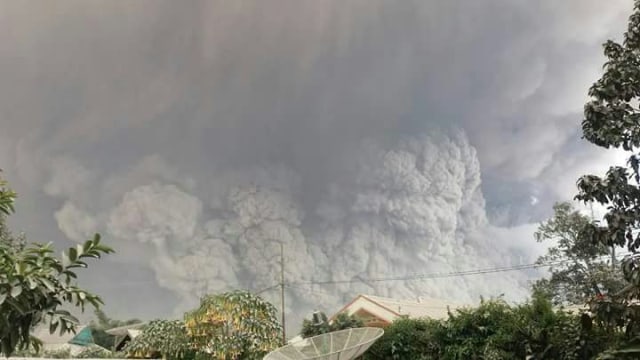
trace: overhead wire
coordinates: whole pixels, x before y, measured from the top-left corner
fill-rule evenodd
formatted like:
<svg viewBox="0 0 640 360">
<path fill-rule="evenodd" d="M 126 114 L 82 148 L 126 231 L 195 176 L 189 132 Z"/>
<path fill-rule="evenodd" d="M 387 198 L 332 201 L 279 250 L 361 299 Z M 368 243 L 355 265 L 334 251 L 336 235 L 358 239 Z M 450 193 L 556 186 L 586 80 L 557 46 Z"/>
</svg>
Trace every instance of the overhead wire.
<svg viewBox="0 0 640 360">
<path fill-rule="evenodd" d="M 302 286 L 319 285 L 331 285 L 361 283 L 387 282 L 400 281 L 414 281 L 455 277 L 487 274 L 535 269 L 565 264 L 573 260 L 567 259 L 563 260 L 543 263 L 532 263 L 519 265 L 499 267 L 485 268 L 439 273 L 428 273 L 386 277 L 377 277 L 369 278 L 355 277 L 351 279 L 335 280 L 304 281 L 292 282 L 286 282 L 285 285 L 291 288 Z M 107 285 L 107 287 L 115 287 L 136 286 L 142 284 L 147 284 L 154 283 L 156 280 L 144 280 L 140 281 L 119 282 Z M 253 292 L 259 294 L 272 290 L 280 286 L 280 282 Z M 616 254 L 615 258 L 620 258 L 633 254 L 631 253 L 625 253 L 621 254 Z M 609 255 L 602 255 L 599 259 L 609 258 Z M 236 288 L 244 288 L 237 285 Z"/>
<path fill-rule="evenodd" d="M 389 277 L 369 278 L 363 278 L 359 277 L 350 279 L 338 280 L 312 281 L 294 282 L 288 283 L 291 285 L 332 285 L 343 284 L 364 283 L 421 280 L 447 278 L 452 277 L 476 275 L 485 274 L 533 269 L 547 267 L 569 263 L 571 259 L 544 263 L 534 263 L 511 266 L 479 269 L 475 269 L 442 273 L 430 273 Z M 618 254 L 616 258 L 629 255 L 632 253 Z M 603 255 L 598 258 L 608 258 L 610 255 Z"/>
<path fill-rule="evenodd" d="M 258 295 L 262 293 L 266 292 L 270 290 L 272 290 L 281 286 L 281 284 L 279 283 L 274 285 L 273 285 L 262 289 L 256 292 L 253 293 L 257 295 Z"/>
</svg>

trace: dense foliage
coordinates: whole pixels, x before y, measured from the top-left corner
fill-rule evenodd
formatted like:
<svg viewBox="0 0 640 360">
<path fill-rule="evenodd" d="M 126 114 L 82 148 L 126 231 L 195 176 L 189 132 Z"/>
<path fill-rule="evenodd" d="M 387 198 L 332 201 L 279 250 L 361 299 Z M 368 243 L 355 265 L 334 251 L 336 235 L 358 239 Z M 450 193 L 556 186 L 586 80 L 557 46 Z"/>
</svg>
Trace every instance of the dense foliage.
<svg viewBox="0 0 640 360">
<path fill-rule="evenodd" d="M 111 253 L 111 249 L 101 244 L 99 234 L 94 238 L 69 250 L 62 254 L 62 259 L 55 258 L 51 245 L 32 244 L 16 247 L 10 243 L 0 242 L 0 354 L 7 356 L 13 353 L 16 349 L 26 349 L 30 346 L 38 346 L 38 341 L 30 335 L 33 327 L 43 322 L 49 323 L 51 332 L 58 330 L 62 333 L 73 330 L 78 320 L 67 311 L 60 308 L 66 303 L 84 309 L 86 303 L 98 307 L 102 302 L 100 298 L 78 287 L 75 282 L 77 268 L 87 267 L 85 258 L 99 258 L 102 254 Z M 8 190 L 5 182 L 0 182 L 0 213 L 9 214 L 13 211 L 13 201 L 16 195 Z"/>
<path fill-rule="evenodd" d="M 0 178 L 0 242 L 12 248 L 18 248 L 24 246 L 24 236 L 14 236 L 9 229 L 6 223 L 6 216 L 10 215 L 13 210 L 13 204 L 16 195 L 7 187 L 7 183 Z"/>
<path fill-rule="evenodd" d="M 8 248 L 18 249 L 22 248 L 26 245 L 26 241 L 24 235 L 14 235 L 10 230 L 6 222 L 6 215 L 0 214 L 0 243 L 5 244 Z"/>
<path fill-rule="evenodd" d="M 209 295 L 201 299 L 201 303 L 199 308 L 185 315 L 185 322 L 188 334 L 194 347 L 201 353 L 205 353 L 216 359 L 225 360 L 241 359 L 246 360 L 261 359 L 267 353 L 280 345 L 281 326 L 277 319 L 277 312 L 274 306 L 261 298 L 248 292 L 234 291 L 216 295 Z"/>
<path fill-rule="evenodd" d="M 6 181 L 0 178 L 0 215 L 10 215 L 14 210 L 14 203 L 16 196 L 15 192 L 12 191 L 8 186 Z"/>
<path fill-rule="evenodd" d="M 437 358 L 441 352 L 441 344 L 438 344 L 433 334 L 442 326 L 439 321 L 424 319 L 407 319 L 395 320 L 391 325 L 384 329 L 385 333 L 380 339 L 376 341 L 363 357 L 367 360 L 390 360 L 411 359 L 420 360 Z"/>
<path fill-rule="evenodd" d="M 555 245 L 549 247 L 546 254 L 538 259 L 537 264 L 549 264 L 550 278 L 537 281 L 534 285 L 534 290 L 548 294 L 556 305 L 578 304 L 583 305 L 598 295 L 617 292 L 624 287 L 624 281 L 620 267 L 614 267 L 608 260 L 611 249 L 600 243 L 595 243 L 589 238 L 582 235 L 585 228 L 591 224 L 591 219 L 577 211 L 568 203 L 559 203 L 554 206 L 554 216 L 541 224 L 535 234 L 537 242 L 550 242 Z"/>
<path fill-rule="evenodd" d="M 300 335 L 304 338 L 311 337 L 334 331 L 344 330 L 351 328 L 363 327 L 364 325 L 362 321 L 356 317 L 343 313 L 339 314 L 330 322 L 325 313 L 320 312 L 315 314 L 314 315 L 314 319 L 304 319 L 303 321 Z"/>
<path fill-rule="evenodd" d="M 588 225 L 584 233 L 591 241 L 608 246 L 617 246 L 626 247 L 632 254 L 624 259 L 622 268 L 626 282 L 625 288 L 619 292 L 593 302 L 593 310 L 600 324 L 625 333 L 628 345 L 636 348 L 634 358 L 640 358 L 640 309 L 637 304 L 640 299 L 640 231 L 640 154 L 640 109 L 638 105 L 640 98 L 640 1 L 636 0 L 622 43 L 609 41 L 604 44 L 604 53 L 607 58 L 602 76 L 589 90 L 590 100 L 585 106 L 582 126 L 584 138 L 596 145 L 606 148 L 622 149 L 630 153 L 627 166 L 611 166 L 604 177 L 592 175 L 583 176 L 578 181 L 579 192 L 576 199 L 589 203 L 600 203 L 607 208 L 603 224 L 596 223 Z M 627 346 L 626 355 L 631 350 Z"/>
<path fill-rule="evenodd" d="M 184 323 L 178 320 L 155 320 L 146 325 L 141 334 L 136 337 L 125 347 L 124 351 L 129 357 L 144 358 L 154 358 L 161 357 L 168 360 L 175 359 L 193 358 L 193 353 Z"/>
<path fill-rule="evenodd" d="M 96 359 L 111 358 L 115 358 L 114 353 L 100 346 L 92 345 L 93 346 L 88 346 L 75 356 L 72 358 L 83 359 Z"/>
<path fill-rule="evenodd" d="M 488 360 L 525 359 L 528 355 L 532 359 L 557 359 L 572 360 L 591 359 L 611 345 L 614 341 L 607 333 L 591 326 L 581 316 L 553 310 L 551 302 L 538 294 L 530 303 L 513 307 L 500 300 L 483 301 L 478 308 L 461 309 L 450 314 L 448 319 L 441 321 L 426 319 L 400 319 L 385 329 L 383 337 L 375 343 L 365 355 L 366 360 L 424 359 L 467 360 L 481 359 Z"/>
</svg>

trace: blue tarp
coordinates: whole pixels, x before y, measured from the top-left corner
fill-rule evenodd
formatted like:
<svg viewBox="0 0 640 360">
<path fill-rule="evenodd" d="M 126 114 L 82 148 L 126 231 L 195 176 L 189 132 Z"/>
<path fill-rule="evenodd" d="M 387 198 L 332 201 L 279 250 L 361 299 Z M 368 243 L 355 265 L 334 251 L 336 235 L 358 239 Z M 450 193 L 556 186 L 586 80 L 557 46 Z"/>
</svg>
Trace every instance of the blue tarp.
<svg viewBox="0 0 640 360">
<path fill-rule="evenodd" d="M 88 327 L 86 327 L 83 329 L 72 338 L 69 342 L 71 344 L 82 346 L 87 346 L 95 343 L 93 338 L 91 329 Z"/>
</svg>

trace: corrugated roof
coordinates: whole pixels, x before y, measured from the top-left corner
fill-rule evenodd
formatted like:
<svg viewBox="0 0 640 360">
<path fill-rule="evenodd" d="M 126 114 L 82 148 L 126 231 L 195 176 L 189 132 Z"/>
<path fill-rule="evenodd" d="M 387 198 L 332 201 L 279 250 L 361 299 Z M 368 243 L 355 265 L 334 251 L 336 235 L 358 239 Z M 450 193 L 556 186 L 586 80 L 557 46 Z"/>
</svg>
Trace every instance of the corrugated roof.
<svg viewBox="0 0 640 360">
<path fill-rule="evenodd" d="M 105 331 L 108 334 L 118 336 L 125 336 L 130 334 L 128 330 L 138 330 L 142 328 L 142 327 L 147 324 L 143 322 L 144 323 L 139 323 L 127 325 L 115 328 L 109 329 Z"/>
<path fill-rule="evenodd" d="M 448 307 L 452 310 L 466 306 L 463 304 L 459 304 L 449 301 L 435 299 L 423 298 L 419 300 L 407 300 L 368 295 L 360 295 L 363 297 L 401 316 L 408 316 L 412 318 L 416 318 L 427 317 L 435 319 L 443 319 L 448 317 Z"/>
</svg>

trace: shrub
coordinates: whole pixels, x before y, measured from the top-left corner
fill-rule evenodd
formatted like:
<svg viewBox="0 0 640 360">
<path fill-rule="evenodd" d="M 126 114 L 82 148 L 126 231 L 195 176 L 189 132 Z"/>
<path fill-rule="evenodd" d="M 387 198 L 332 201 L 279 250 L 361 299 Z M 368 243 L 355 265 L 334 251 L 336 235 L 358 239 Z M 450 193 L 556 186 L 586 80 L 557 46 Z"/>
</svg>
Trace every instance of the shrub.
<svg viewBox="0 0 640 360">
<path fill-rule="evenodd" d="M 16 357 L 33 358 L 37 358 L 42 356 L 42 352 L 40 348 L 37 349 L 33 346 L 29 346 L 28 348 L 24 349 L 17 350 L 12 356 Z"/>
<path fill-rule="evenodd" d="M 591 319 L 586 315 L 575 315 L 553 309 L 550 301 L 543 296 L 535 295 L 531 302 L 518 306 L 510 306 L 502 300 L 483 301 L 478 307 L 458 310 L 450 314 L 448 319 L 441 321 L 422 319 L 403 319 L 397 320 L 385 329 L 385 333 L 369 350 L 365 355 L 366 360 L 424 359 L 467 360 L 481 359 L 486 360 L 525 359 L 528 355 L 537 360 L 548 359 L 579 360 L 592 359 L 606 349 L 616 344 L 616 336 L 602 328 L 591 325 Z"/>
<path fill-rule="evenodd" d="M 151 355 L 161 354 L 166 359 L 182 359 L 187 356 L 191 356 L 191 352 L 190 342 L 183 322 L 178 320 L 155 320 L 148 323 L 140 334 L 125 346 L 124 350 L 129 356 L 138 357 L 147 357 Z"/>
<path fill-rule="evenodd" d="M 60 359 L 67 359 L 71 358 L 71 351 L 69 347 L 65 347 L 60 349 L 45 350 L 42 355 L 44 356 L 41 356 L 45 358 Z"/>
<path fill-rule="evenodd" d="M 385 329 L 384 335 L 372 345 L 363 358 L 369 360 L 408 359 L 422 360 L 425 359 L 436 358 L 440 352 L 440 344 L 433 339 L 433 334 L 438 332 L 443 326 L 441 322 L 427 319 L 399 319 Z"/>
<path fill-rule="evenodd" d="M 354 328 L 363 327 L 364 323 L 356 317 L 343 313 L 338 314 L 330 324 L 327 317 L 324 313 L 321 312 L 316 315 L 320 317 L 320 322 L 316 324 L 317 323 L 313 320 L 304 319 L 303 321 L 300 335 L 304 338 L 308 338 L 330 332 Z"/>
<path fill-rule="evenodd" d="M 79 353 L 75 358 L 84 359 L 99 359 L 114 358 L 114 354 L 110 351 L 99 346 L 93 345 L 94 346 L 89 346 Z"/>
</svg>

